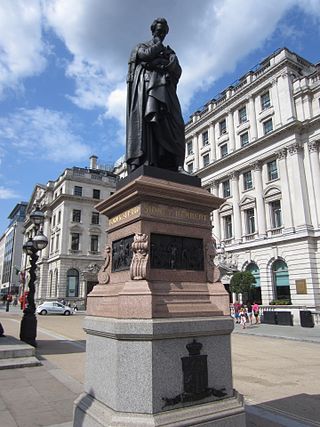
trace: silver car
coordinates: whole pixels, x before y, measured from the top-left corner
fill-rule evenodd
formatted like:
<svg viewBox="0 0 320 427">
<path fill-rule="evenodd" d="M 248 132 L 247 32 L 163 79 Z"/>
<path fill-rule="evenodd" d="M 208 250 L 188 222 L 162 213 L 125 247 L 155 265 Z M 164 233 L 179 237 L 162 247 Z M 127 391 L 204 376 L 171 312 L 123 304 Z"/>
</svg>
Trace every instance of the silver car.
<svg viewBox="0 0 320 427">
<path fill-rule="evenodd" d="M 73 314 L 73 309 L 69 307 L 64 305 L 61 303 L 57 301 L 46 301 L 37 307 L 36 311 L 37 313 L 42 315 L 51 314 L 62 314 L 67 316 L 68 315 Z"/>
</svg>

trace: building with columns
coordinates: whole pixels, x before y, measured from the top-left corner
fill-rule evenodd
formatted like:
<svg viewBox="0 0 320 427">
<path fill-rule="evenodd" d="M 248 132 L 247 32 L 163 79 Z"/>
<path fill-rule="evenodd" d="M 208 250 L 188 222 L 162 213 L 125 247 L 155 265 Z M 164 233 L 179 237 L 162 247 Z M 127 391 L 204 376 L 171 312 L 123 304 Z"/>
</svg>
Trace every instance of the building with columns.
<svg viewBox="0 0 320 427">
<path fill-rule="evenodd" d="M 36 285 L 36 300 L 38 301 L 62 299 L 71 303 L 77 302 L 78 307 L 84 307 L 86 303 L 86 296 L 98 281 L 97 274 L 103 262 L 106 243 L 107 218 L 95 211 L 95 205 L 100 201 L 107 198 L 115 191 L 116 175 L 98 166 L 96 156 L 90 156 L 90 167 L 86 168 L 73 167 L 65 169 L 61 175 L 54 181 L 50 181 L 45 185 L 38 184 L 35 187 L 27 208 L 27 215 L 25 223 L 25 241 L 34 234 L 33 225 L 28 217 L 37 205 L 45 215 L 45 222 L 43 228 L 43 232 L 49 241 L 48 246 L 40 252 L 37 275 L 39 279 Z M 21 264 L 25 263 L 25 256 Z"/>
<path fill-rule="evenodd" d="M 316 308 L 320 307 L 319 281 L 320 277 L 320 198 L 317 192 L 320 181 L 319 147 L 320 143 L 320 66 L 312 63 L 283 47 L 275 52 L 225 90 L 215 99 L 210 100 L 201 110 L 194 113 L 186 125 L 186 148 L 185 169 L 201 177 L 203 186 L 216 195 L 225 199 L 219 210 L 213 213 L 213 234 L 216 240 L 220 258 L 229 258 L 238 270 L 250 270 L 256 278 L 254 298 L 265 305 L 275 300 L 286 300 L 293 304 Z"/>
</svg>

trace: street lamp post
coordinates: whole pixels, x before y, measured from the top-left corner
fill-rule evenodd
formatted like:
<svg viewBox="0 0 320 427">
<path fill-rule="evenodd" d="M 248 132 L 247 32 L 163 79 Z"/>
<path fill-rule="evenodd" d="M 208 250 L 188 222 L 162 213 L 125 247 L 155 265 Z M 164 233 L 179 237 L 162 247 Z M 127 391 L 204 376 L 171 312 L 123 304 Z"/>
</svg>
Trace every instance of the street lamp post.
<svg viewBox="0 0 320 427">
<path fill-rule="evenodd" d="M 20 340 L 21 340 L 33 346 L 36 346 L 37 325 L 37 321 L 35 313 L 36 309 L 34 298 L 35 294 L 36 268 L 36 264 L 39 257 L 37 252 L 45 248 L 49 241 L 42 231 L 42 227 L 44 220 L 44 215 L 37 205 L 35 209 L 30 215 L 30 218 L 34 225 L 35 235 L 34 237 L 29 239 L 23 246 L 24 251 L 30 258 L 30 264 L 28 288 L 27 304 L 23 312 L 23 316 L 20 327 Z"/>
</svg>

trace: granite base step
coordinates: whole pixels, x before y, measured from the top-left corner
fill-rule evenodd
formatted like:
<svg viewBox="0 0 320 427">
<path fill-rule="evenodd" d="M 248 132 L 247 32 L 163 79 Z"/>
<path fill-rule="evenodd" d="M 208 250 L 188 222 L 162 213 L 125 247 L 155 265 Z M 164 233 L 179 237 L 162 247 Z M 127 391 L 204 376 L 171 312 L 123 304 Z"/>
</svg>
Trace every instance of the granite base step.
<svg viewBox="0 0 320 427">
<path fill-rule="evenodd" d="M 0 370 L 7 369 L 21 368 L 28 367 L 38 366 L 42 364 L 41 363 L 36 357 L 32 356 L 27 356 L 29 357 L 16 357 L 12 358 L 0 359 Z"/>
</svg>

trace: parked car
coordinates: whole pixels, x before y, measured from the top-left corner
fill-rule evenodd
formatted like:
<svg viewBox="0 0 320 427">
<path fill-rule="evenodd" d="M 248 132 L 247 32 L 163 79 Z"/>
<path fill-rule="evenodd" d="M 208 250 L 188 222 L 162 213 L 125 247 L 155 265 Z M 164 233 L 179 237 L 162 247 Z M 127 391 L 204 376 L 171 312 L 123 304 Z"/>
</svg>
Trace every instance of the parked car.
<svg viewBox="0 0 320 427">
<path fill-rule="evenodd" d="M 57 301 L 45 301 L 45 302 L 39 305 L 36 310 L 37 313 L 42 315 L 51 314 L 62 314 L 67 316 L 68 315 L 73 314 L 73 310 L 71 307 L 63 305 L 63 304 Z"/>
</svg>

